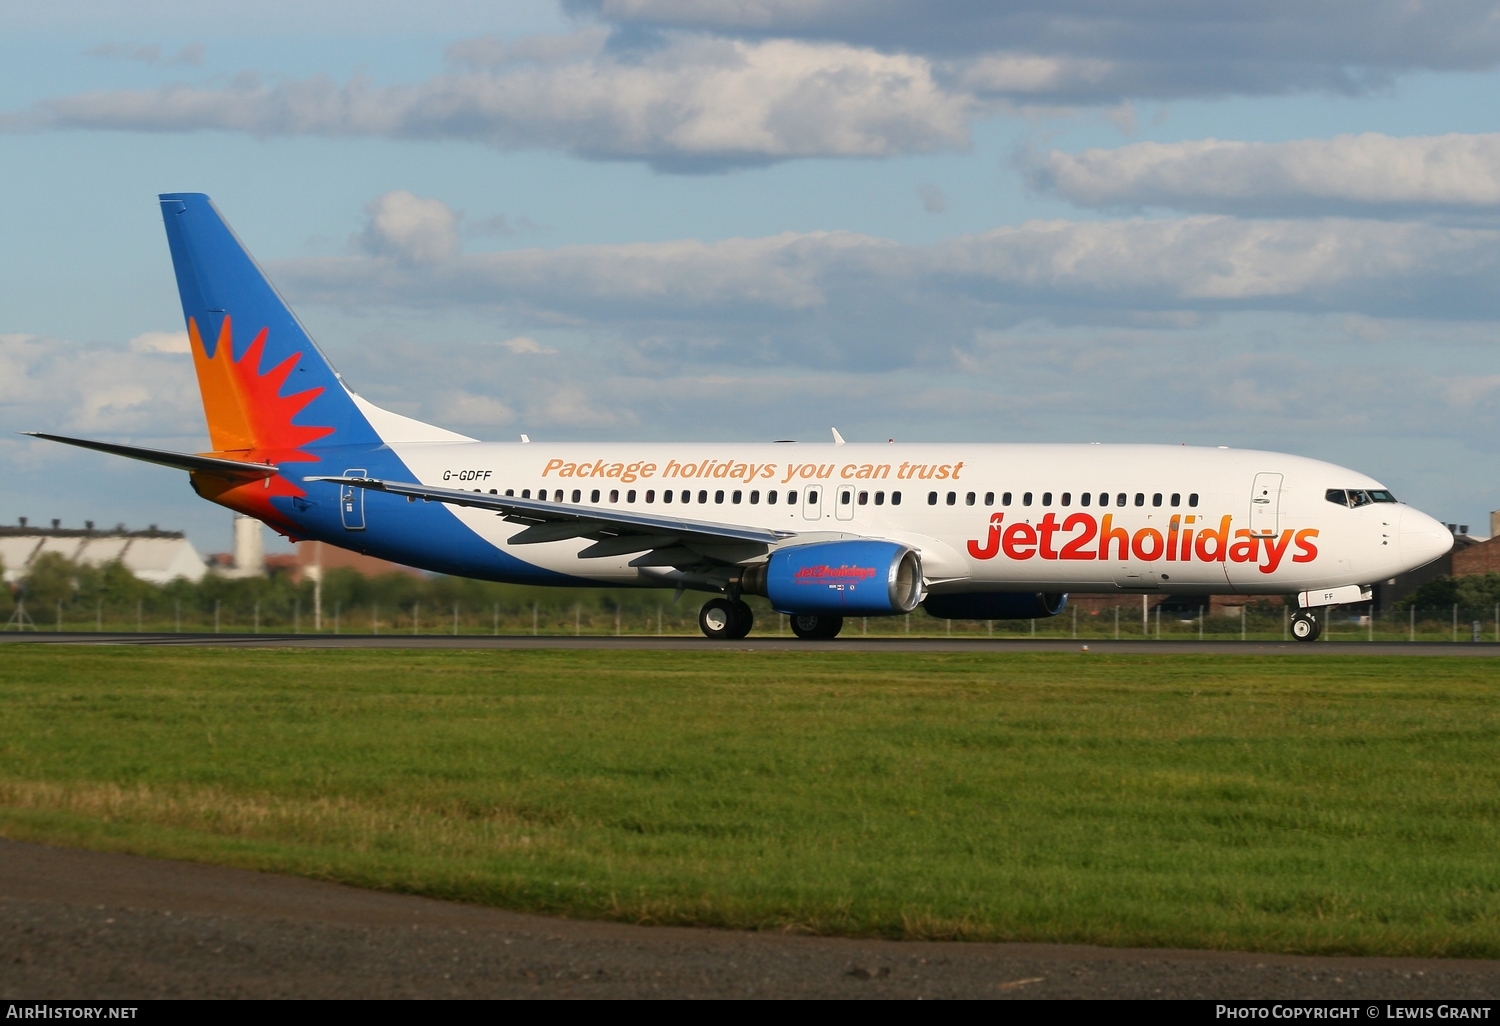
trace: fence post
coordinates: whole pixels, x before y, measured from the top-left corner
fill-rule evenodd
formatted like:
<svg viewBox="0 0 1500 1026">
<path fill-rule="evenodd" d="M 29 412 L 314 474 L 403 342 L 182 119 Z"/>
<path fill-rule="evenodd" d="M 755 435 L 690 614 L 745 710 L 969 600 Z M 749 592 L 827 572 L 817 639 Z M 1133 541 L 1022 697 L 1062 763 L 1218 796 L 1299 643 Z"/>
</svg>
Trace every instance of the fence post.
<svg viewBox="0 0 1500 1026">
<path fill-rule="evenodd" d="M 658 637 L 663 636 L 663 610 L 661 605 L 659 603 L 657 613 L 657 628 L 656 633 Z"/>
<path fill-rule="evenodd" d="M 56 630 L 60 633 L 63 628 L 62 599 L 56 601 Z"/>
<path fill-rule="evenodd" d="M 581 634 L 581 602 L 575 602 L 575 637 L 580 636 Z"/>
<path fill-rule="evenodd" d="M 1283 641 L 1288 640 L 1289 610 L 1284 601 L 1283 602 Z"/>
<path fill-rule="evenodd" d="M 1373 642 L 1373 637 L 1376 612 L 1372 602 L 1370 609 L 1368 619 L 1368 628 L 1367 641 Z"/>
<path fill-rule="evenodd" d="M 493 635 L 498 637 L 499 615 L 499 604 L 497 601 L 494 605 L 493 616 Z"/>
<path fill-rule="evenodd" d="M 337 636 L 340 632 L 340 624 L 341 602 L 336 602 L 335 605 L 334 615 L 333 632 Z"/>
<path fill-rule="evenodd" d="M 372 603 L 372 634 L 378 635 L 378 603 Z"/>
<path fill-rule="evenodd" d="M 459 630 L 459 603 L 455 602 L 453 609 L 453 635 L 457 637 Z"/>
<path fill-rule="evenodd" d="M 1036 630 L 1036 621 L 1034 617 L 1030 621 L 1030 633 L 1032 638 L 1036 637 L 1035 636 Z"/>
<path fill-rule="evenodd" d="M 418 632 L 418 628 L 420 613 L 420 602 L 414 602 L 413 611 L 413 619 L 412 634 L 415 636 Z"/>
<path fill-rule="evenodd" d="M 300 597 L 294 598 L 294 634 L 300 634 Z"/>
<path fill-rule="evenodd" d="M 1119 640 L 1119 608 L 1117 605 L 1114 609 L 1114 640 Z"/>
<path fill-rule="evenodd" d="M 1414 604 L 1409 609 L 1409 642 L 1415 642 L 1415 608 Z"/>
<path fill-rule="evenodd" d="M 1457 638 L 1457 629 L 1458 607 L 1457 603 L 1454 603 L 1452 610 L 1452 639 L 1456 644 Z"/>
<path fill-rule="evenodd" d="M 538 632 L 538 606 L 535 601 L 533 604 L 533 630 L 532 632 L 533 636 L 537 636 Z"/>
<path fill-rule="evenodd" d="M 1078 612 L 1078 608 L 1075 603 L 1072 610 L 1072 638 L 1076 640 L 1077 636 Z M 992 629 L 992 621 L 989 622 Z"/>
<path fill-rule="evenodd" d="M 1247 640 L 1246 628 L 1247 624 L 1247 605 L 1241 604 L 1241 640 L 1242 642 Z"/>
<path fill-rule="evenodd" d="M 214 613 L 214 634 L 220 633 L 220 628 L 221 620 L 220 616 L 221 608 L 221 600 L 216 599 Z"/>
<path fill-rule="evenodd" d="M 253 632 L 258 635 L 259 632 L 260 618 L 260 608 L 261 604 L 259 600 L 257 600 L 254 605 L 253 622 L 254 626 Z"/>
<path fill-rule="evenodd" d="M 143 600 L 138 599 L 137 606 L 137 633 L 143 632 Z M 180 634 L 180 599 L 178 605 L 178 631 Z"/>
<path fill-rule="evenodd" d="M 1161 609 L 1159 603 L 1155 608 L 1155 640 L 1159 641 L 1161 637 Z M 1075 620 L 1076 618 L 1076 609 L 1075 611 Z"/>
<path fill-rule="evenodd" d="M 174 610 L 175 633 L 181 634 L 181 601 L 179 599 L 175 601 Z"/>
<path fill-rule="evenodd" d="M 102 599 L 96 600 L 96 632 L 102 632 Z"/>
<path fill-rule="evenodd" d="M 1200 606 L 1198 613 L 1198 639 L 1200 642 L 1204 640 L 1204 607 Z"/>
</svg>

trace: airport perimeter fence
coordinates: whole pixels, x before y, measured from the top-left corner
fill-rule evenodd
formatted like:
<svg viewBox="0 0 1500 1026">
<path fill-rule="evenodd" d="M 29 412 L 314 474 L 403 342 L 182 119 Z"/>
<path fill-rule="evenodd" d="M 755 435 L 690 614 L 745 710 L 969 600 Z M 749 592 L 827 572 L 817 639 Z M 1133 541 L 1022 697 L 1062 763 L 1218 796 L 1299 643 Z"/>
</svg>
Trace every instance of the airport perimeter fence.
<svg viewBox="0 0 1500 1026">
<path fill-rule="evenodd" d="M 564 593 L 561 601 L 518 603 L 430 602 L 325 604 L 320 616 L 311 597 L 284 602 L 215 600 L 205 603 L 166 598 L 128 602 L 54 600 L 49 606 L 15 601 L 2 628 L 7 631 L 370 635 L 701 636 L 696 617 L 704 596 L 689 594 L 674 604 L 670 593 L 637 594 L 628 605 L 592 591 Z M 1013 620 L 944 620 L 920 610 L 900 617 L 846 617 L 842 636 L 1081 640 L 1257 641 L 1289 639 L 1289 607 L 1249 607 L 1231 611 L 1150 609 L 1144 617 L 1138 604 L 1088 609 L 1070 605 L 1057 617 Z M 1455 606 L 1445 609 L 1413 609 L 1371 614 L 1338 610 L 1323 620 L 1322 641 L 1500 642 L 1500 607 L 1481 609 Z M 772 611 L 763 599 L 748 599 L 757 616 L 753 636 L 791 636 L 787 617 Z"/>
</svg>

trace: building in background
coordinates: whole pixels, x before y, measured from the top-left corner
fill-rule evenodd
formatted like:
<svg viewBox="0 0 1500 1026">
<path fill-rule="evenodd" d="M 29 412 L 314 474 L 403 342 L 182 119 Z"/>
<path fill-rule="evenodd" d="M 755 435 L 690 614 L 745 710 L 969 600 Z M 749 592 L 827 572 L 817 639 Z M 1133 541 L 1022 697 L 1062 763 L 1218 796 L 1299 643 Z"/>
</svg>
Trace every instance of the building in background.
<svg viewBox="0 0 1500 1026">
<path fill-rule="evenodd" d="M 208 571 L 208 567 L 182 532 L 159 530 L 155 524 L 143 531 L 130 531 L 122 524 L 112 529 L 97 530 L 89 520 L 82 529 L 63 528 L 59 520 L 53 520 L 51 528 L 30 527 L 24 517 L 17 526 L 0 526 L 0 560 L 4 560 L 4 583 L 14 585 L 26 576 L 35 560 L 45 553 L 56 553 L 78 564 L 99 566 L 118 561 L 137 578 L 160 586 L 178 578 L 199 582 Z"/>
</svg>

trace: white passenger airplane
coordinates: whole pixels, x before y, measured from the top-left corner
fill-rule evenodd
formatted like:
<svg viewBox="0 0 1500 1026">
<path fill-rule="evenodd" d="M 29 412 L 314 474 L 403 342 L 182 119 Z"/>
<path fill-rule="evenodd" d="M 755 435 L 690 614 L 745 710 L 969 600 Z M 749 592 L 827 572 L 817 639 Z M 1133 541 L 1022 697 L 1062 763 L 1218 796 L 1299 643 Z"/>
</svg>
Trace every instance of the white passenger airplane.
<svg viewBox="0 0 1500 1026">
<path fill-rule="evenodd" d="M 160 198 L 213 451 L 185 454 L 36 433 L 40 437 L 186 470 L 198 495 L 261 520 L 291 539 L 314 539 L 440 573 L 534 585 L 671 587 L 713 593 L 698 617 L 708 638 L 743 638 L 754 622 L 743 595 L 765 595 L 801 638 L 833 638 L 847 616 L 899 615 L 921 606 L 940 618 L 1043 618 L 1062 611 L 1069 591 L 1186 594 L 1299 595 L 1292 634 L 1305 641 L 1318 637 L 1321 608 L 1369 599 L 1368 585 L 1428 563 L 1450 550 L 1451 532 L 1363 474 L 1313 459 L 1267 452 L 1149 445 L 877 444 L 801 444 L 486 443 L 377 408 L 348 389 L 205 195 L 168 193 Z"/>
</svg>

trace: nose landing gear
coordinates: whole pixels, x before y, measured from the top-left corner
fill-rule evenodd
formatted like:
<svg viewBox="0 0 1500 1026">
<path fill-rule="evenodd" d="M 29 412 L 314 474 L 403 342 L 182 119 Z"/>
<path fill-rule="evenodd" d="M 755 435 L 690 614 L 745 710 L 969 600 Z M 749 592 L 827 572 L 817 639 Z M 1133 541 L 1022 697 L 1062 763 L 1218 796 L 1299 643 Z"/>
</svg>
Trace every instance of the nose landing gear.
<svg viewBox="0 0 1500 1026">
<path fill-rule="evenodd" d="M 1313 609 L 1302 609 L 1292 615 L 1290 625 L 1292 637 L 1298 641 L 1309 642 L 1317 640 L 1321 632 L 1321 622 L 1317 611 Z"/>
<path fill-rule="evenodd" d="M 700 611 L 699 620 L 700 628 L 706 637 L 712 640 L 737 640 L 746 637 L 754 626 L 754 613 L 745 601 L 716 598 L 706 602 Z"/>
</svg>

